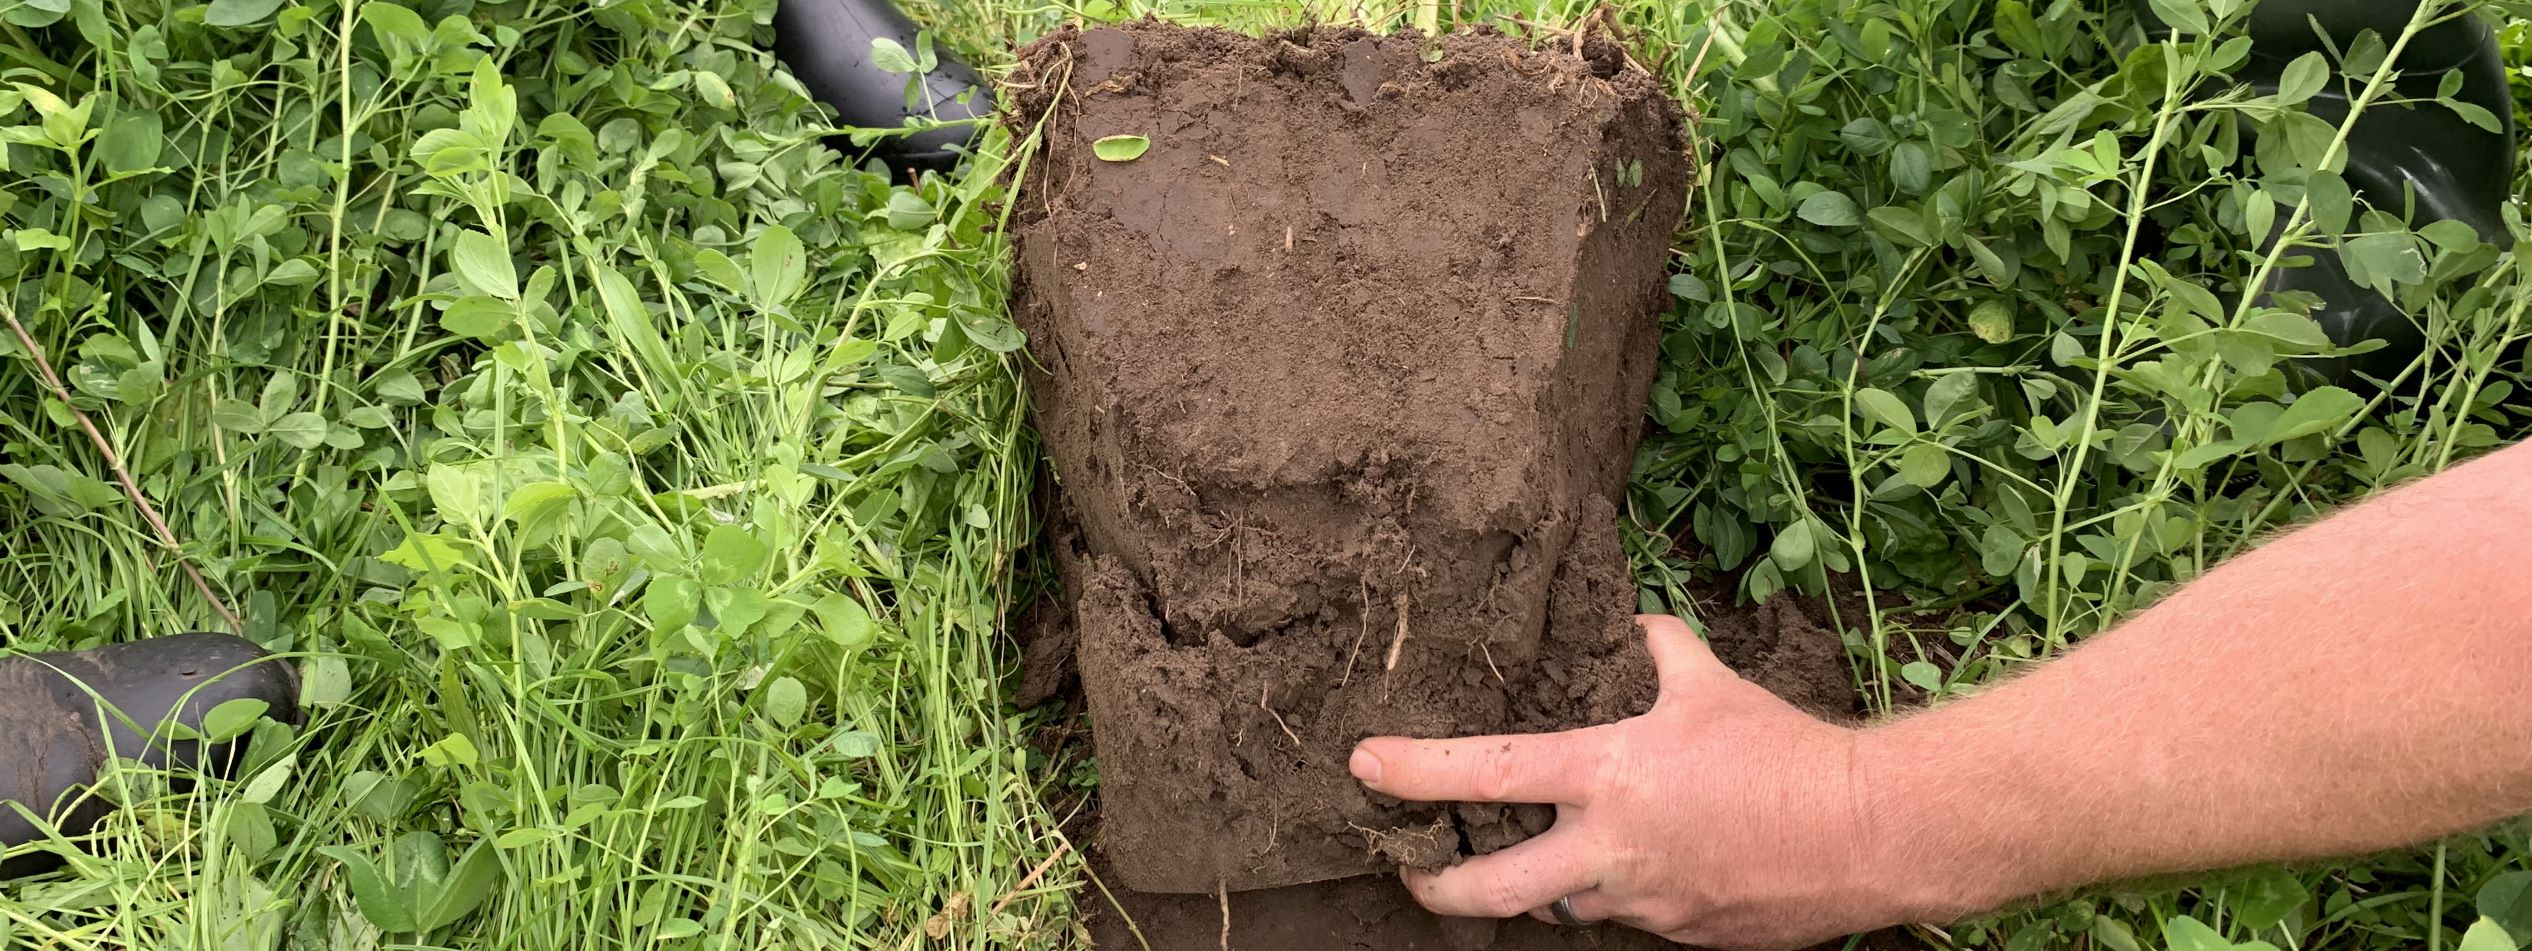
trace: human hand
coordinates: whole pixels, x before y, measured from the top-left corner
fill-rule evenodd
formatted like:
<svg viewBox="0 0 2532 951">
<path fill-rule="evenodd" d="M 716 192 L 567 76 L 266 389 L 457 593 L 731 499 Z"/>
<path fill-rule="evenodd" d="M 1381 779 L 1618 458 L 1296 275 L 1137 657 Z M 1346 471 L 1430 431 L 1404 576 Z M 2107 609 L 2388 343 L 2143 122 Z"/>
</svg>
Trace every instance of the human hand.
<svg viewBox="0 0 2532 951">
<path fill-rule="evenodd" d="M 1585 921 L 1612 920 L 1694 945 L 1718 948 L 1790 948 L 1911 919 L 1916 914 L 1881 861 L 1856 766 L 1856 732 L 1806 715 L 1721 665 L 1700 638 L 1676 617 L 1639 615 L 1660 680 L 1660 697 L 1650 713 L 1626 721 L 1562 733 L 1430 740 L 1378 736 L 1358 744 L 1348 766 L 1372 790 L 1409 800 L 1547 803 L 1558 809 L 1553 829 L 1515 846 L 1438 871 L 1403 869 L 1404 883 L 1421 904 L 1439 914 L 1470 917 L 1549 916 L 1545 908 L 1561 897 Z"/>
</svg>

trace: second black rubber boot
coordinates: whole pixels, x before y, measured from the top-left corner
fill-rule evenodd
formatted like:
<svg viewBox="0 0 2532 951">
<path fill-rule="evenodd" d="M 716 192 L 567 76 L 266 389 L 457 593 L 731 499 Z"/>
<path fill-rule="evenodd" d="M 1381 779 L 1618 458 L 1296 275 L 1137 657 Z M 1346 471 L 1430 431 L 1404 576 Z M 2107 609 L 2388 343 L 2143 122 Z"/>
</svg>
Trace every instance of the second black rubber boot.
<svg viewBox="0 0 2532 951">
<path fill-rule="evenodd" d="M 917 25 L 886 0 L 781 0 L 773 19 L 774 52 L 816 99 L 836 110 L 843 125 L 874 128 L 898 128 L 910 119 L 977 120 L 884 139 L 873 145 L 874 152 L 902 175 L 916 170 L 945 171 L 955 166 L 961 148 L 971 142 L 994 111 L 993 96 L 970 66 L 939 54 L 935 68 L 921 76 L 921 88 L 910 107 L 907 100 L 908 74 L 887 72 L 873 58 L 873 40 L 885 38 L 910 51 L 917 49 Z"/>
<path fill-rule="evenodd" d="M 243 742 L 212 744 L 177 737 L 169 723 L 198 729 L 209 711 L 230 700 L 254 698 L 265 702 L 268 717 L 295 723 L 297 687 L 292 669 L 244 639 L 222 634 L 189 633 L 76 651 L 0 657 L 0 848 L 23 844 L 43 834 L 17 807 L 44 818 L 65 836 L 88 833 L 113 807 L 85 790 L 110 758 L 129 758 L 157 768 L 177 767 L 225 777 L 244 756 Z M 0 862 L 0 876 L 27 874 L 56 864 L 53 855 L 36 855 Z"/>
<path fill-rule="evenodd" d="M 2388 97 L 2429 100 L 2418 105 L 2370 105 L 2349 132 L 2344 177 L 2353 193 L 2374 208 L 2396 213 L 2413 207 L 2412 229 L 2440 220 L 2461 220 L 2490 243 L 2508 244 L 2501 212 L 2512 188 L 2514 147 L 2511 103 L 2501 50 L 2491 29 L 2475 13 L 2449 17 L 2412 37 L 2395 66 L 2401 74 Z M 2386 345 L 2365 355 L 2297 361 L 2317 377 L 2340 385 L 2361 385 L 2364 377 L 2388 381 L 2418 357 L 2426 343 L 2418 324 L 2393 301 L 2353 280 L 2338 255 L 2325 248 L 2311 251 L 2311 266 L 2277 270 L 2266 285 L 2271 292 L 2303 291 L 2320 298 L 2320 308 L 2311 314 L 2332 340 L 2342 345 L 2381 339 Z M 2310 51 L 2327 51 L 2322 35 L 2342 53 L 2368 29 L 2388 44 L 2397 39 L 2419 7 L 2419 0 L 2260 0 L 2248 19 L 2253 53 L 2238 75 L 2261 94 L 2274 94 L 2287 65 Z M 2347 79 L 2333 58 L 2331 81 L 2305 105 L 2310 113 L 2336 126 L 2344 121 L 2351 103 Z M 2433 100 L 2446 73 L 2458 69 L 2464 78 L 2455 99 L 2482 107 L 2499 118 L 2500 131 L 2483 129 Z"/>
</svg>

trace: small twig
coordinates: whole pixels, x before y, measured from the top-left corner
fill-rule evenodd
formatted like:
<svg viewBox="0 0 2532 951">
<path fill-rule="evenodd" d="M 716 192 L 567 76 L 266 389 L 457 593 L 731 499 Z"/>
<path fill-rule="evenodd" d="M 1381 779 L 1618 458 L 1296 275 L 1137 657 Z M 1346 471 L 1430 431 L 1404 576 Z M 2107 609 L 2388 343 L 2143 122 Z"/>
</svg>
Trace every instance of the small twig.
<svg viewBox="0 0 2532 951">
<path fill-rule="evenodd" d="M 1408 596 L 1403 590 L 1394 595 L 1393 603 L 1397 616 L 1394 638 L 1388 650 L 1384 668 L 1385 672 L 1394 670 L 1400 660 L 1403 646 L 1409 635 L 1408 610 Z"/>
<path fill-rule="evenodd" d="M 1259 704 L 1274 720 L 1277 725 L 1287 737 L 1291 739 L 1297 749 L 1307 749 L 1302 741 L 1275 709 L 1268 704 L 1269 686 L 1261 682 L 1261 695 Z"/>
<path fill-rule="evenodd" d="M 1031 870 L 989 908 L 987 918 L 997 915 L 1020 893 L 1026 891 L 1056 863 L 1070 852 L 1072 844 L 1068 841 L 1064 841 L 1059 844 L 1059 848 Z"/>
<path fill-rule="evenodd" d="M 1227 888 L 1227 879 L 1217 879 L 1217 893 L 1221 914 L 1220 951 L 1230 951 L 1231 913 Z"/>
<path fill-rule="evenodd" d="M 1141 951 L 1153 951 L 1150 941 L 1141 931 L 1139 925 L 1102 879 L 1094 867 L 1085 864 L 1082 869 L 1085 876 L 1107 901 L 1109 907 L 1127 927 Z M 1059 827 L 1052 832 L 1069 846 Z"/>
<path fill-rule="evenodd" d="M 1682 89 L 1691 92 L 1701 72 L 1702 65 L 1713 45 L 1715 37 L 1720 29 L 1720 17 L 1722 9 L 1719 4 L 1710 16 L 1707 33 L 1689 67 L 1682 81 Z"/>
<path fill-rule="evenodd" d="M 1369 617 L 1369 600 L 1367 580 L 1358 578 L 1358 605 L 1360 613 L 1360 625 L 1358 631 L 1358 636 L 1349 653 L 1344 672 L 1340 679 L 1340 689 L 1350 683 L 1350 677 L 1368 633 Z"/>
<path fill-rule="evenodd" d="M 86 414 L 72 402 L 72 397 L 38 345 L 11 308 L 0 307 L 0 319 L 4 319 L 15 337 L 35 363 L 44 382 L 69 411 L 111 470 L 126 494 L 152 528 L 160 544 L 170 552 L 196 589 L 234 633 L 244 633 L 241 620 L 210 587 L 186 554 L 169 526 L 141 491 L 114 449 Z"/>
</svg>

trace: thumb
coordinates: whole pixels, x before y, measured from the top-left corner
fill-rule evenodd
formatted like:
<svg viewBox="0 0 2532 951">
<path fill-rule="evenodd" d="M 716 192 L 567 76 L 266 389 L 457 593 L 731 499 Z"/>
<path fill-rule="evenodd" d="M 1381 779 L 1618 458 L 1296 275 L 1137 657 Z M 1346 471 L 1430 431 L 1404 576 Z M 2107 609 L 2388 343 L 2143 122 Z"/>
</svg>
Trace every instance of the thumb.
<svg viewBox="0 0 2532 951">
<path fill-rule="evenodd" d="M 1665 615 L 1637 615 L 1635 621 L 1645 632 L 1647 648 L 1654 662 L 1661 694 L 1664 698 L 1684 693 L 1716 678 L 1734 678 L 1738 676 L 1717 659 L 1705 641 L 1681 618 Z"/>
</svg>

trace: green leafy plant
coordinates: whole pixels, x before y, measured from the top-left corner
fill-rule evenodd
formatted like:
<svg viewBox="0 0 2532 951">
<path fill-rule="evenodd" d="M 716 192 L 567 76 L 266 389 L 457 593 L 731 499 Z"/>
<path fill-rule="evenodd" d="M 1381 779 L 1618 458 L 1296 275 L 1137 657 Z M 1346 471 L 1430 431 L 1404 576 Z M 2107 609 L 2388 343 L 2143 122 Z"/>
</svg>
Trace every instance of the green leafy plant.
<svg viewBox="0 0 2532 951">
<path fill-rule="evenodd" d="M 0 343 L 0 522 L 19 557 L 0 582 L 0 627 L 13 647 L 70 647 L 226 623 L 168 565 L 67 411 L 91 416 L 251 639 L 296 654 L 312 719 L 299 731 L 223 707 L 207 732 L 256 731 L 255 756 L 233 783 L 178 784 L 131 765 L 110 774 L 121 810 L 68 869 L 0 894 L 0 922 L 34 942 L 148 947 L 442 945 L 565 948 L 628 944 L 861 948 L 954 929 L 975 947 L 1047 944 L 1070 915 L 1061 892 L 987 904 L 1053 850 L 1016 724 L 997 701 L 1004 563 L 1031 530 L 1024 501 L 1029 456 L 1007 363 L 1023 341 L 1003 316 L 995 157 L 966 178 L 905 187 L 843 161 L 820 138 L 830 128 L 760 43 L 770 4 L 641 0 L 595 6 L 270 0 L 108 4 L 14 6 L 1 75 L 0 302 L 61 369 L 71 402 L 51 399 L 24 347 Z"/>
</svg>

